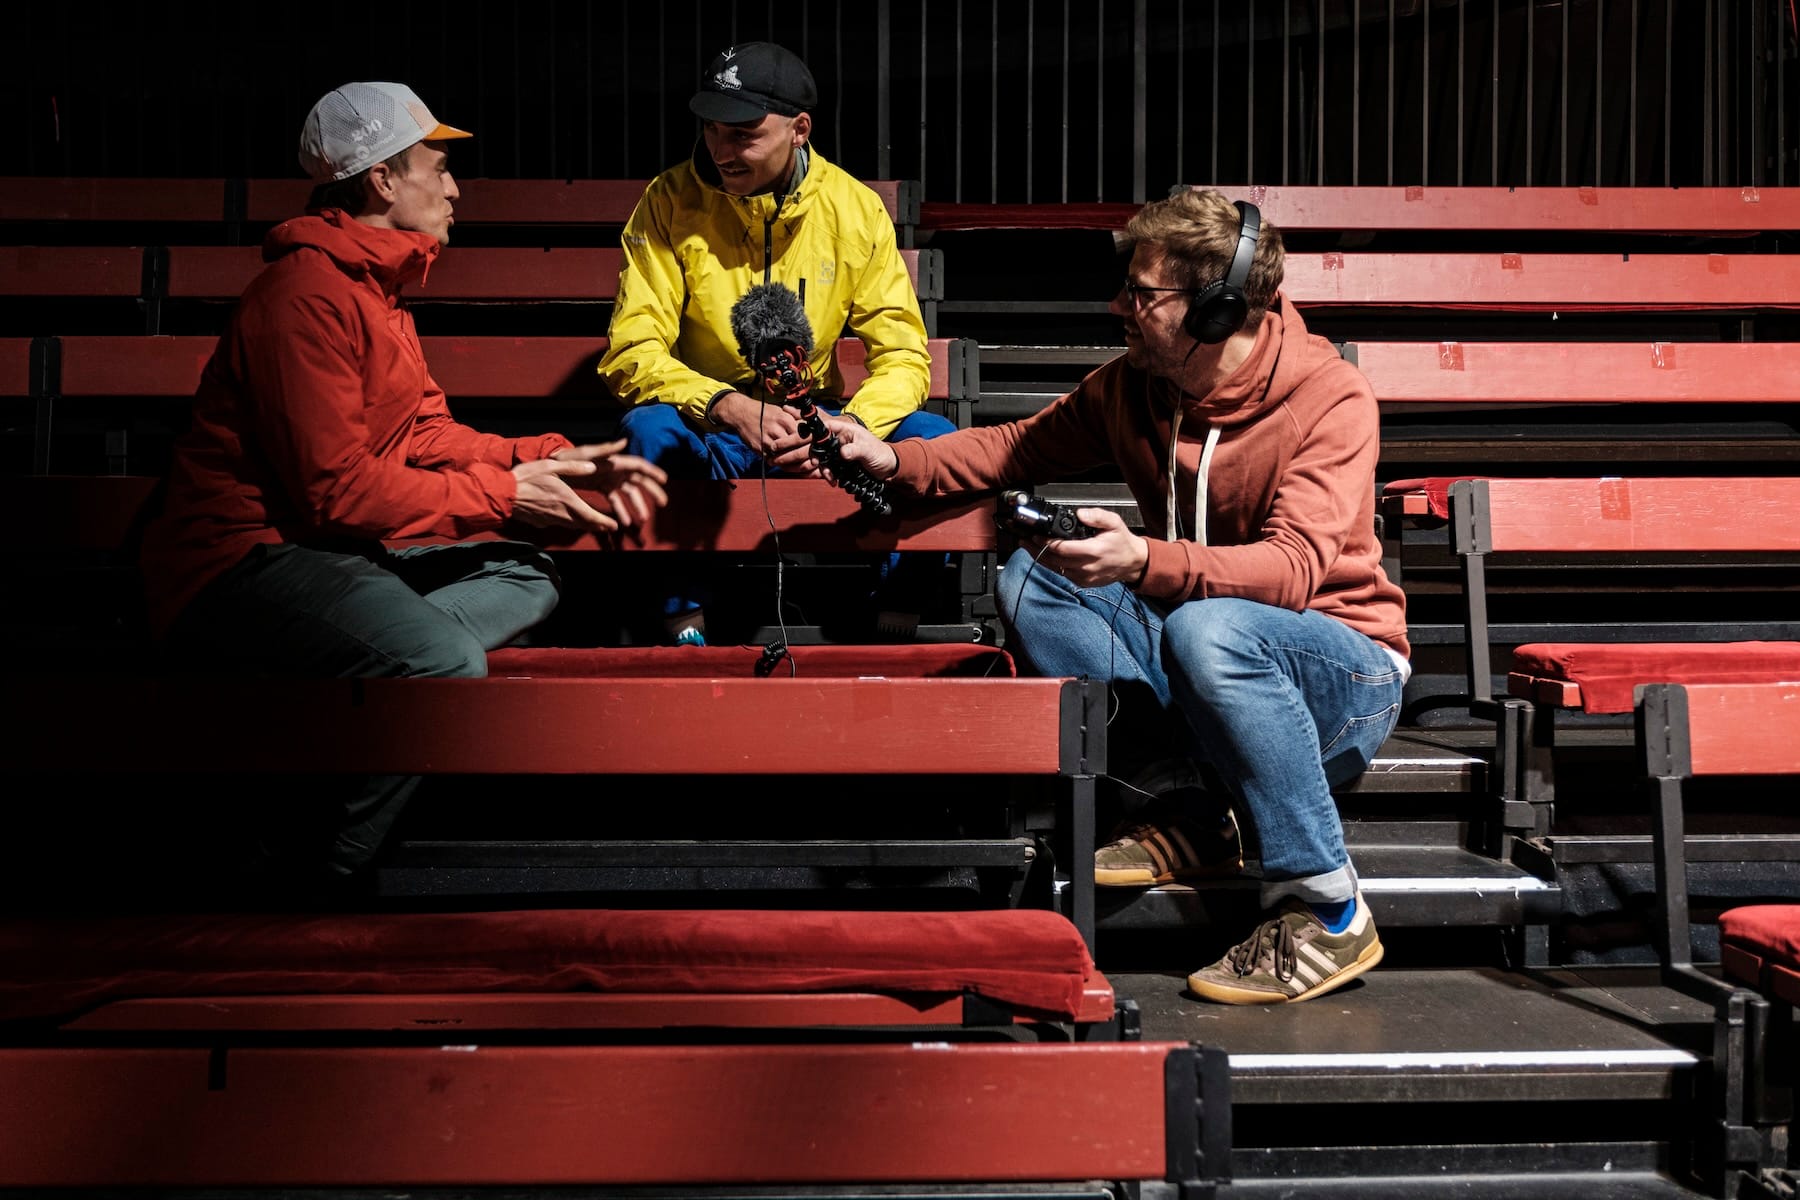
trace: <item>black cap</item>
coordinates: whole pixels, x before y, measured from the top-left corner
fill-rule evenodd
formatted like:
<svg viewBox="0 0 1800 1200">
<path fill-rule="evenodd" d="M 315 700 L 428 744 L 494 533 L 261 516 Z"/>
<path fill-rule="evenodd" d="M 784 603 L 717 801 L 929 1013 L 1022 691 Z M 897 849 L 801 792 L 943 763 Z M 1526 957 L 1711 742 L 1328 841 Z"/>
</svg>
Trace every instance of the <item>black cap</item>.
<svg viewBox="0 0 1800 1200">
<path fill-rule="evenodd" d="M 790 117 L 811 109 L 818 102 L 814 79 L 803 61 L 785 48 L 770 42 L 750 42 L 727 48 L 715 58 L 702 76 L 700 89 L 690 101 L 690 110 L 703 119 L 731 124 L 757 121 L 770 112 Z"/>
</svg>

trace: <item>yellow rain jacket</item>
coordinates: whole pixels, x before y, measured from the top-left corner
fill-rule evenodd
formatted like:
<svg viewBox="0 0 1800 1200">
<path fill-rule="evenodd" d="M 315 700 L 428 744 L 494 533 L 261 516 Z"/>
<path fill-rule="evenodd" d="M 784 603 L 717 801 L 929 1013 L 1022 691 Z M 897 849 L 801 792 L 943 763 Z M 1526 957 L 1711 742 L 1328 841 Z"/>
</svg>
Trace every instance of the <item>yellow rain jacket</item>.
<svg viewBox="0 0 1800 1200">
<path fill-rule="evenodd" d="M 839 334 L 855 335 L 866 344 L 869 375 L 844 410 L 882 438 L 924 403 L 931 375 L 927 340 L 918 302 L 885 207 L 874 191 L 809 148 L 803 176 L 792 192 L 737 197 L 720 190 L 713 165 L 703 152 L 652 179 L 622 234 L 623 262 L 609 330 L 610 344 L 597 369 L 613 393 L 628 406 L 659 401 L 676 405 L 690 424 L 709 432 L 723 428 L 705 417 L 712 400 L 732 390 L 754 395 L 755 374 L 739 352 L 730 322 L 731 307 L 756 283 L 781 282 L 801 296 L 813 333 L 814 399 L 834 406 L 844 390 L 833 352 Z"/>
</svg>

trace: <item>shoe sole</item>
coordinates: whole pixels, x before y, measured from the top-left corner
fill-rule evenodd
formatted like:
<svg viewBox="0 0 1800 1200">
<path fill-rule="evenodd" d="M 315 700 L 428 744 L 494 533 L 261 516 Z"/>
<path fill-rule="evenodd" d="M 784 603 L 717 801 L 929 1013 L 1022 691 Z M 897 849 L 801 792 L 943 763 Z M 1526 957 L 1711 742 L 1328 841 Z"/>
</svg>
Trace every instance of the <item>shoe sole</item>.
<svg viewBox="0 0 1800 1200">
<path fill-rule="evenodd" d="M 1239 859 L 1221 862 L 1215 866 L 1184 871 L 1154 874 L 1146 868 L 1094 868 L 1094 885 L 1101 887 L 1151 887 L 1181 882 L 1202 881 L 1236 877 L 1242 873 L 1244 863 Z"/>
<path fill-rule="evenodd" d="M 1198 997 L 1226 1004 L 1249 1005 L 1292 1003 L 1304 1001 L 1329 992 L 1362 975 L 1382 961 L 1385 947 L 1377 939 L 1355 961 L 1308 990 L 1292 996 L 1273 992 L 1233 987 L 1204 979 L 1198 974 L 1188 976 L 1188 988 Z"/>
</svg>

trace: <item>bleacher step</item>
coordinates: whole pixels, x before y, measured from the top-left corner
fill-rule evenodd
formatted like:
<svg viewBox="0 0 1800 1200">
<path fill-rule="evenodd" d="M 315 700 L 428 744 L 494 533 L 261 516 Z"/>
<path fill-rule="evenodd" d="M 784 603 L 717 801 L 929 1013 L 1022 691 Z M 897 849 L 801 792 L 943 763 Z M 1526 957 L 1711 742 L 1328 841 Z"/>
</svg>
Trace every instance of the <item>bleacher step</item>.
<svg viewBox="0 0 1800 1200">
<path fill-rule="evenodd" d="M 1363 892 L 1379 925 L 1395 927 L 1498 926 L 1546 923 L 1560 912 L 1561 896 L 1557 885 L 1522 868 L 1451 845 L 1357 845 L 1350 844 Z M 1100 888 L 1096 901 L 1096 930 L 1163 930 L 1247 927 L 1258 915 L 1258 880 L 1232 877 L 1195 886 L 1177 884 L 1141 890 Z M 1066 899 L 1069 889 L 1059 881 L 1060 894 Z"/>
<path fill-rule="evenodd" d="M 1653 968 L 1607 966 L 1555 971 L 1382 966 L 1323 999 L 1302 1005 L 1242 1008 L 1201 1003 L 1187 994 L 1184 975 L 1108 972 L 1119 994 L 1137 1002 L 1145 1038 L 1186 1038 L 1221 1047 L 1231 1056 L 1234 1103 L 1329 1105 L 1402 1101 L 1662 1101 L 1680 1093 L 1677 1078 L 1697 1065 L 1711 1029 L 1711 1007 L 1660 985 Z"/>
</svg>

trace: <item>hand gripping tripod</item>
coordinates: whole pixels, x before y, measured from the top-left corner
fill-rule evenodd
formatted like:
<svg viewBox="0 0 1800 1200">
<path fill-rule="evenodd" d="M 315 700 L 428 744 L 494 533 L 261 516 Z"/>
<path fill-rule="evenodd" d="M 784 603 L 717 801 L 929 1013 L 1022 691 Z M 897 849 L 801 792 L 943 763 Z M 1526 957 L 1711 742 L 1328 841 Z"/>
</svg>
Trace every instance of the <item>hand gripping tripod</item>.
<svg viewBox="0 0 1800 1200">
<path fill-rule="evenodd" d="M 841 459 L 839 438 L 830 431 L 810 395 L 814 379 L 809 363 L 802 346 L 777 346 L 766 348 L 766 352 L 752 364 L 768 394 L 784 405 L 798 410 L 800 429 L 811 439 L 811 453 L 841 487 L 855 497 L 866 509 L 880 516 L 889 515 L 893 508 L 885 496 L 884 483 L 870 475 L 861 465 Z"/>
</svg>

